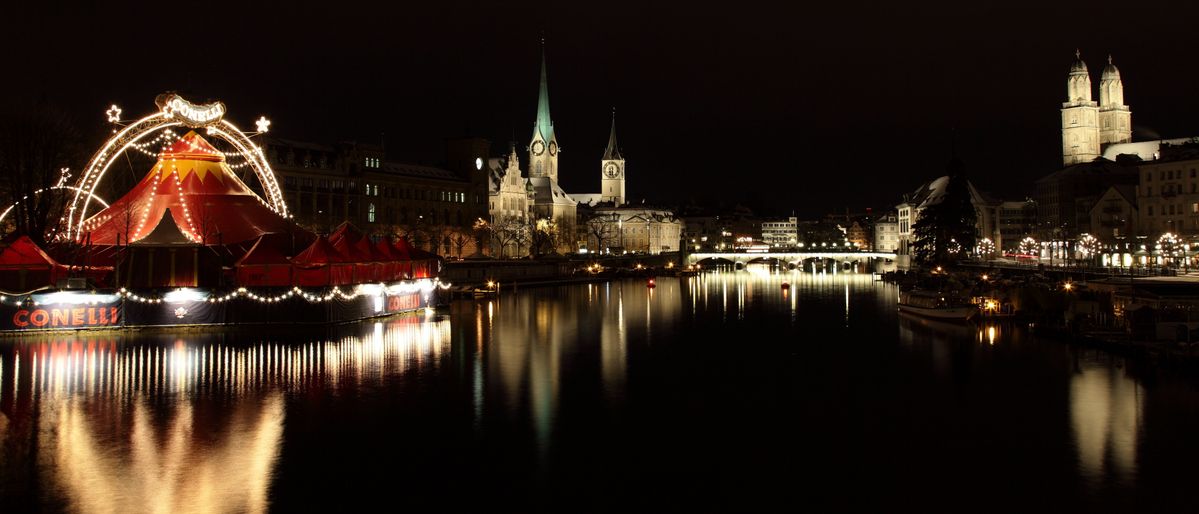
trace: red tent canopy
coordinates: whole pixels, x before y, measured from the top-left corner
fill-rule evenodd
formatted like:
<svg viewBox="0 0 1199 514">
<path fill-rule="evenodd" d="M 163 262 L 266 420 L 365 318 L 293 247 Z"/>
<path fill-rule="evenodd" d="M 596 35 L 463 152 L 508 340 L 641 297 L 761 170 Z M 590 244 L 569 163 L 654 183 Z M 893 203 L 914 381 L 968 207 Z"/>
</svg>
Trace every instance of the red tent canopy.
<svg viewBox="0 0 1199 514">
<path fill-rule="evenodd" d="M 408 255 L 402 252 L 388 241 L 388 238 L 383 238 L 374 244 L 374 251 L 385 259 L 384 274 L 391 281 L 403 280 L 409 277 L 411 273 L 411 263 Z"/>
<path fill-rule="evenodd" d="M 11 242 L 0 254 L 0 266 L 57 266 L 58 262 L 47 254 L 27 236 L 21 235 Z"/>
<path fill-rule="evenodd" d="M 339 285 L 354 283 L 354 268 L 353 261 L 340 253 L 330 244 L 327 238 L 320 237 L 316 239 L 309 247 L 292 258 L 294 278 L 296 284 L 306 286 Z"/>
<path fill-rule="evenodd" d="M 146 237 L 169 208 L 175 223 L 190 240 L 207 244 L 229 244 L 254 239 L 266 233 L 287 232 L 290 228 L 289 222 L 269 208 L 261 198 L 246 186 L 226 164 L 224 156 L 195 132 L 189 132 L 161 154 L 158 161 L 141 181 L 121 198 L 85 221 L 81 237 L 90 237 L 91 244 L 100 245 L 123 244 Z"/>
<path fill-rule="evenodd" d="M 348 221 L 344 221 L 327 237 L 331 243 L 335 244 L 344 239 L 348 238 L 351 244 L 362 238 L 364 235 L 358 228 Z"/>
<path fill-rule="evenodd" d="M 0 288 L 12 292 L 22 292 L 46 286 L 54 285 L 61 278 L 68 276 L 67 269 L 48 255 L 27 236 L 21 235 L 0 252 Z"/>
<path fill-rule="evenodd" d="M 413 247 L 406 239 L 400 238 L 395 241 L 395 249 L 403 255 L 407 255 L 412 263 L 410 277 L 413 278 L 429 278 L 436 275 L 437 264 L 436 263 L 437 256 L 426 251 Z"/>
<path fill-rule="evenodd" d="M 271 240 L 270 235 L 265 235 L 260 237 L 246 254 L 235 264 L 237 283 L 242 286 L 252 285 L 261 286 L 286 286 L 292 284 L 292 268 L 291 263 L 278 246 L 275 241 Z"/>
</svg>

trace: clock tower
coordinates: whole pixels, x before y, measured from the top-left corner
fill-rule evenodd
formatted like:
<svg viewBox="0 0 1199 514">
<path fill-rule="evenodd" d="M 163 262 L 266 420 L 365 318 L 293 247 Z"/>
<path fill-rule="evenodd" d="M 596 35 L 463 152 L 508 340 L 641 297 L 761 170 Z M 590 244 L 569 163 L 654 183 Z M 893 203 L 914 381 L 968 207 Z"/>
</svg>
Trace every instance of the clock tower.
<svg viewBox="0 0 1199 514">
<path fill-rule="evenodd" d="M 549 108 L 547 76 L 544 46 L 543 42 L 538 106 L 534 129 L 529 148 L 529 177 L 547 177 L 556 182 L 558 175 L 558 157 L 559 149 L 554 130 Z"/>
<path fill-rule="evenodd" d="M 601 162 L 601 202 L 612 201 L 615 207 L 625 203 L 625 161 L 620 153 L 616 138 L 615 125 L 615 114 L 613 110 L 612 122 L 609 140 Z"/>
</svg>

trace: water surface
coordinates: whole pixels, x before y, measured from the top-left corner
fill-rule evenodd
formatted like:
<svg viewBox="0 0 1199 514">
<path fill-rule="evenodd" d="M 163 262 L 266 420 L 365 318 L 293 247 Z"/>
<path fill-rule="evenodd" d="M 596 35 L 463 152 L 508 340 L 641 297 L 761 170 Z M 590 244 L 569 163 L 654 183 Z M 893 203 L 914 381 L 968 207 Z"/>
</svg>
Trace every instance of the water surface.
<svg viewBox="0 0 1199 514">
<path fill-rule="evenodd" d="M 1192 467 L 1199 461 L 1199 392 L 1190 378 L 1172 376 L 1115 356 L 1033 337 L 1019 326 L 947 324 L 896 314 L 897 290 L 866 275 L 774 273 L 762 269 L 659 280 L 653 290 L 636 280 L 507 291 L 497 300 L 455 302 L 447 315 L 412 315 L 323 329 L 30 335 L 0 341 L 0 504 L 8 511 L 137 512 L 351 510 L 382 506 L 395 510 L 852 510 L 991 511 L 1017 509 L 1195 510 Z"/>
</svg>

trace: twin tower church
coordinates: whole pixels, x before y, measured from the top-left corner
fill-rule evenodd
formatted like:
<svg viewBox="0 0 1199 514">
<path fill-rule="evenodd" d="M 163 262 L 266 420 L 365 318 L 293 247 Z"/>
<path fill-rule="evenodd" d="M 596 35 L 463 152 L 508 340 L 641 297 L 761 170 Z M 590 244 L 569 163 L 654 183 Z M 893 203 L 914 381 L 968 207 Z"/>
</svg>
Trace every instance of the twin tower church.
<svg viewBox="0 0 1199 514">
<path fill-rule="evenodd" d="M 1120 72 L 1109 57 L 1100 77 L 1099 102 L 1093 101 L 1091 77 L 1086 64 L 1081 58 L 1080 52 L 1076 51 L 1075 58 L 1068 75 L 1067 98 L 1062 107 L 1063 166 L 1089 162 L 1103 155 L 1103 149 L 1109 145 L 1132 142 L 1131 111 L 1124 103 L 1124 92 Z"/>
<path fill-rule="evenodd" d="M 489 159 L 489 209 L 493 223 L 506 223 L 521 220 L 553 220 L 559 235 L 557 247 L 560 252 L 583 250 L 594 252 L 637 252 L 656 253 L 679 250 L 682 222 L 669 210 L 627 205 L 625 160 L 618 147 L 614 114 L 606 148 L 599 162 L 600 193 L 566 193 L 559 185 L 559 158 L 561 150 L 550 112 L 546 63 L 543 50 L 537 108 L 532 135 L 527 148 L 527 173 L 522 172 L 520 158 L 514 143 L 506 157 Z M 506 250 L 507 254 L 523 251 L 517 248 Z"/>
</svg>

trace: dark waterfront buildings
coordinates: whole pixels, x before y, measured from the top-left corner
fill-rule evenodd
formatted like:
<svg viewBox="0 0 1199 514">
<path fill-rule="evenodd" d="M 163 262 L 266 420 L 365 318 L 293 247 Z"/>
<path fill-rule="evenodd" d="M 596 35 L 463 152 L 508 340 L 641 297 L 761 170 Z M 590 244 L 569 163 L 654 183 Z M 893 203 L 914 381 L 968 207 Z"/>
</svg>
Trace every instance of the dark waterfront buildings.
<svg viewBox="0 0 1199 514">
<path fill-rule="evenodd" d="M 478 219 L 488 218 L 487 170 L 480 164 L 490 159 L 490 144 L 484 139 L 448 140 L 446 164 L 442 167 L 389 161 L 382 146 L 351 141 L 332 145 L 296 141 L 272 137 L 263 142 L 270 163 L 278 176 L 285 197 L 298 223 L 319 233 L 330 231 L 343 221 L 350 221 L 369 233 L 408 235 L 413 243 L 445 255 L 471 254 L 475 251 L 473 226 Z M 454 241 L 469 240 L 463 248 L 457 248 Z"/>
</svg>

